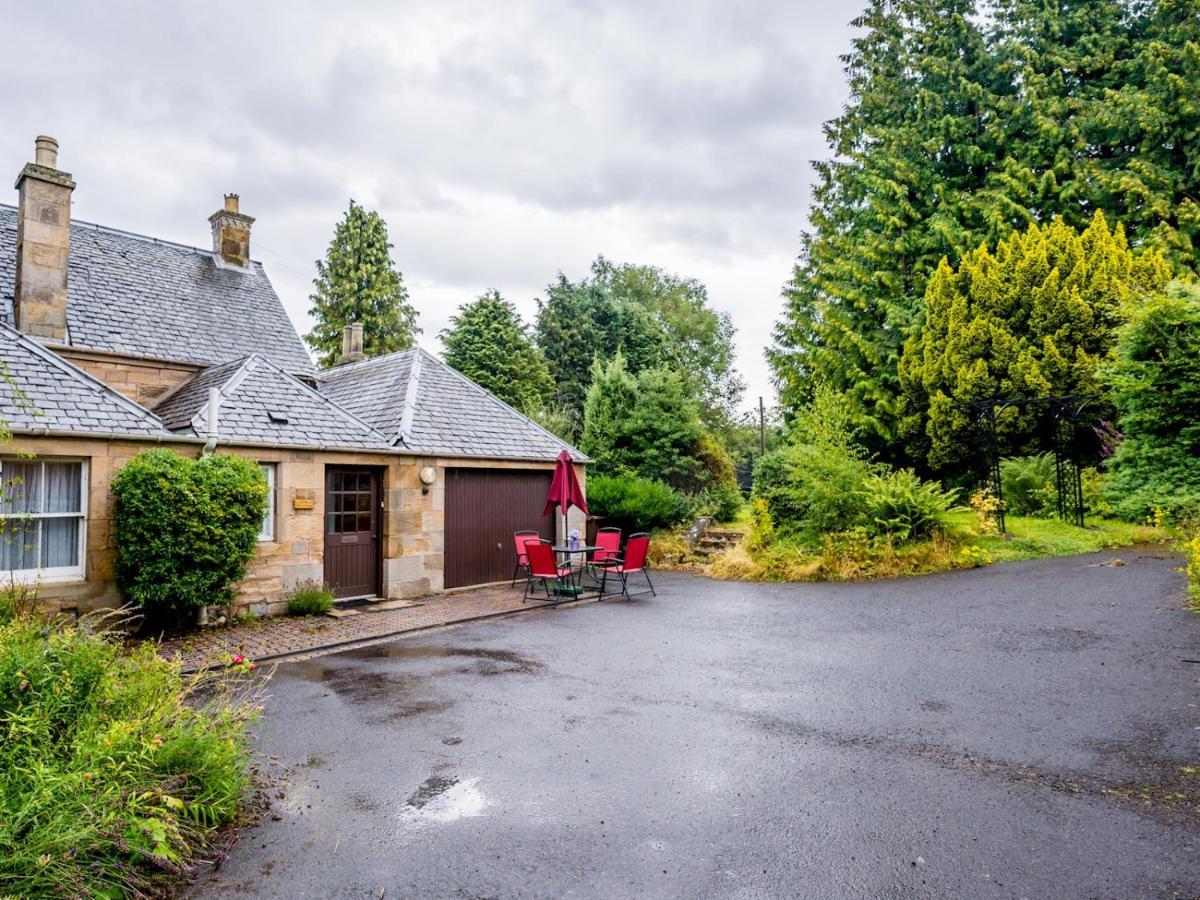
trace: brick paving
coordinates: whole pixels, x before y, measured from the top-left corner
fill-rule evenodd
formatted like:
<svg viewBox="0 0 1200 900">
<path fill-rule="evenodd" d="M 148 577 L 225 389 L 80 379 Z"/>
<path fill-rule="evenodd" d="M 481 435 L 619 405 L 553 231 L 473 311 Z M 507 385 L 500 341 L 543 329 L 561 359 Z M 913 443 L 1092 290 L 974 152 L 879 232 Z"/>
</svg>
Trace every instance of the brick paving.
<svg viewBox="0 0 1200 900">
<path fill-rule="evenodd" d="M 256 662 L 286 655 L 287 659 L 305 659 L 335 651 L 391 639 L 396 633 L 442 626 L 484 617 L 552 607 L 551 603 L 531 597 L 528 603 L 522 603 L 523 584 L 514 588 L 504 585 L 419 598 L 414 606 L 377 612 L 366 612 L 338 619 L 330 617 L 273 617 L 242 624 L 216 627 L 163 640 L 159 652 L 166 658 L 178 657 L 187 672 L 219 664 L 222 654 L 241 654 Z"/>
</svg>

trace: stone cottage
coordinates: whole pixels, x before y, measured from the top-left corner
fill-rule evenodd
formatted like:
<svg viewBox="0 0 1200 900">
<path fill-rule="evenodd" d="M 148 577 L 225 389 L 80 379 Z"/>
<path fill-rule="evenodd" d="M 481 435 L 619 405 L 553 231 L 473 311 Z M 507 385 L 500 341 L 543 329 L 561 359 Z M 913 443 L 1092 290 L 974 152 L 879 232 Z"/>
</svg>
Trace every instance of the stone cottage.
<svg viewBox="0 0 1200 900">
<path fill-rule="evenodd" d="M 288 591 L 304 581 L 325 581 L 341 598 L 400 598 L 507 579 L 513 571 L 512 532 L 532 528 L 554 538 L 555 520 L 542 514 L 554 460 L 564 448 L 572 454 L 582 481 L 585 456 L 420 348 L 364 359 L 361 328 L 347 328 L 340 365 L 318 373 L 260 263 L 251 257 L 251 219 L 232 194 L 211 217 L 212 248 L 190 247 L 71 219 L 72 176 L 58 168 L 56 140 L 38 137 L 35 158 L 17 176 L 18 205 L 0 205 L 0 412 L 13 435 L 9 446 L 0 448 L 0 479 L 23 486 L 0 504 L 0 516 L 20 514 L 21 538 L 0 543 L 0 570 L 6 578 L 38 582 L 41 599 L 65 611 L 115 605 L 112 476 L 132 456 L 149 447 L 168 446 L 182 454 L 229 453 L 255 459 L 271 486 L 257 551 L 239 591 L 239 607 L 259 614 L 283 611 Z"/>
</svg>

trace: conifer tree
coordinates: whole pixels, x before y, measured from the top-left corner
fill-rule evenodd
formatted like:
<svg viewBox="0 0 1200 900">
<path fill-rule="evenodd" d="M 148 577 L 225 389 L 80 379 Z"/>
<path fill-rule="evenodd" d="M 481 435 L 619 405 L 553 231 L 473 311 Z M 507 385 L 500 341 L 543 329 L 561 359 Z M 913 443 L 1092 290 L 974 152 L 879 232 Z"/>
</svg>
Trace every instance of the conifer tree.
<svg viewBox="0 0 1200 900">
<path fill-rule="evenodd" d="M 1030 398 L 1099 393 L 1098 366 L 1112 348 L 1121 310 L 1140 294 L 1158 290 L 1169 280 L 1170 270 L 1162 254 L 1153 250 L 1138 254 L 1132 251 L 1119 224 L 1113 230 L 1099 211 L 1081 234 L 1059 220 L 1046 225 L 1034 225 L 999 242 L 994 252 L 984 245 L 965 255 L 957 267 L 943 260 L 929 282 L 925 296 L 925 327 L 907 341 L 899 372 L 904 391 L 902 430 L 913 448 L 928 449 L 928 463 L 935 469 L 948 470 L 962 463 L 973 445 L 970 414 L 954 404 L 988 398 Z M 996 422 L 1002 452 L 1027 452 L 1034 425 L 1034 413 L 1009 407 Z"/>
<path fill-rule="evenodd" d="M 553 393 L 553 385 L 545 359 L 533 344 L 521 319 L 514 306 L 494 290 L 485 293 L 474 301 L 461 307 L 458 314 L 450 320 L 450 326 L 441 332 L 440 337 L 445 348 L 444 358 L 449 365 L 518 410 L 540 410 Z"/>
<path fill-rule="evenodd" d="M 347 211 L 338 224 L 324 260 L 318 261 L 310 312 L 315 319 L 314 329 L 304 338 L 317 354 L 321 367 L 332 365 L 341 354 L 343 327 L 353 323 L 363 323 L 363 350 L 368 357 L 410 348 L 420 330 L 416 325 L 417 314 L 410 302 L 400 273 L 392 260 L 386 225 L 378 213 L 368 210 L 351 200 Z"/>
<path fill-rule="evenodd" d="M 820 382 L 846 394 L 855 422 L 875 448 L 895 456 L 899 356 L 904 339 L 919 318 L 926 281 L 942 257 L 955 258 L 987 235 L 986 221 L 972 200 L 997 156 L 992 66 L 971 0 L 873 0 L 855 24 L 864 30 L 844 59 L 851 99 L 844 113 L 825 126 L 832 159 L 817 163 L 815 201 L 791 282 L 785 288 L 786 309 L 768 354 L 785 408 L 797 409 L 810 399 Z"/>
</svg>

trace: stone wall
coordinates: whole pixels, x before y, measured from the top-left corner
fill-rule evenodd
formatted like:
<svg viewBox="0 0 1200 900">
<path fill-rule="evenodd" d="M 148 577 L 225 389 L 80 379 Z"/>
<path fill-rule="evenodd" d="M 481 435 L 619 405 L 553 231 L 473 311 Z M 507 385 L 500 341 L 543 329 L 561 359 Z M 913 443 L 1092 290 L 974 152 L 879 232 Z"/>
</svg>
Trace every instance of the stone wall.
<svg viewBox="0 0 1200 900">
<path fill-rule="evenodd" d="M 199 371 L 201 366 L 183 362 L 165 362 L 61 346 L 52 346 L 54 351 L 67 360 L 135 402 L 149 407 L 163 395 Z"/>
</svg>

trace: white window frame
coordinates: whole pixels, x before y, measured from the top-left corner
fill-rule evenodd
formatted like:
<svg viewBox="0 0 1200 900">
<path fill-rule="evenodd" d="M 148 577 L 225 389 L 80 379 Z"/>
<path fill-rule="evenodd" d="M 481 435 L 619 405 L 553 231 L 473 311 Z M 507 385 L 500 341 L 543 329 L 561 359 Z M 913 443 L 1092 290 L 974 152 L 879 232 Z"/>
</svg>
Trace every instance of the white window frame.
<svg viewBox="0 0 1200 900">
<path fill-rule="evenodd" d="M 41 494 L 39 508 L 44 507 L 46 486 L 45 465 L 51 464 L 76 463 L 80 465 L 80 511 L 76 512 L 28 514 L 29 518 L 36 520 L 55 518 L 76 518 L 80 519 L 78 555 L 78 565 L 58 567 L 3 570 L 3 577 L 12 583 L 28 583 L 37 582 L 48 583 L 77 581 L 86 579 L 86 561 L 89 485 L 89 459 L 79 457 L 61 457 L 55 456 L 28 458 L 6 456 L 0 458 L 0 490 L 6 482 L 5 467 L 8 463 L 26 464 L 37 463 L 43 467 L 39 481 Z M 36 559 L 41 560 L 40 539 Z M 0 513 L 0 520 L 8 518 Z"/>
<path fill-rule="evenodd" d="M 267 506 L 258 536 L 259 543 L 275 542 L 277 538 L 276 530 L 277 526 L 277 495 L 277 475 L 278 463 L 272 462 L 259 462 L 258 464 L 266 477 L 268 489 Z"/>
</svg>

